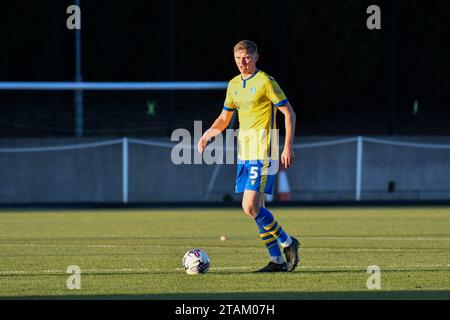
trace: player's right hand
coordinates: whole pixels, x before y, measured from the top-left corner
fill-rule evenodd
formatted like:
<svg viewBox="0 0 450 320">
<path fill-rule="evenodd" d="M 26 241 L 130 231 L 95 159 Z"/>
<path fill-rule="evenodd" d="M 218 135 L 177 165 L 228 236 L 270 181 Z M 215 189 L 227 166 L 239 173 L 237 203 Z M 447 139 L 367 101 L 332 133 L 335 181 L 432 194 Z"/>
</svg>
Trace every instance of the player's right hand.
<svg viewBox="0 0 450 320">
<path fill-rule="evenodd" d="M 205 149 L 207 142 L 207 140 L 203 137 L 199 140 L 198 145 L 198 151 L 199 153 L 203 153 L 204 149 Z"/>
</svg>

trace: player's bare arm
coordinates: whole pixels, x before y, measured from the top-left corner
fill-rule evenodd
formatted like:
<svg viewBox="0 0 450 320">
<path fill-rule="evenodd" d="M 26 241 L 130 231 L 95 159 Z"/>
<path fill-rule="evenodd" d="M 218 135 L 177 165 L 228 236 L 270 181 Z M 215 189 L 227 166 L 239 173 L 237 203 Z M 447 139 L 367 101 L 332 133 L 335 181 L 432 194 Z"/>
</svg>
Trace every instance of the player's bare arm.
<svg viewBox="0 0 450 320">
<path fill-rule="evenodd" d="M 281 155 L 281 162 L 285 169 L 289 167 L 293 164 L 295 156 L 293 149 L 293 140 L 295 132 L 296 115 L 292 107 L 289 102 L 282 106 L 277 109 L 284 115 L 285 121 L 285 140 L 284 147 L 283 151 Z"/>
<path fill-rule="evenodd" d="M 233 111 L 222 110 L 221 114 L 219 116 L 214 122 L 210 128 L 206 131 L 200 139 L 198 143 L 198 149 L 199 153 L 202 153 L 207 144 L 208 141 L 219 134 L 225 129 L 226 129 L 231 120 L 233 115 Z"/>
</svg>

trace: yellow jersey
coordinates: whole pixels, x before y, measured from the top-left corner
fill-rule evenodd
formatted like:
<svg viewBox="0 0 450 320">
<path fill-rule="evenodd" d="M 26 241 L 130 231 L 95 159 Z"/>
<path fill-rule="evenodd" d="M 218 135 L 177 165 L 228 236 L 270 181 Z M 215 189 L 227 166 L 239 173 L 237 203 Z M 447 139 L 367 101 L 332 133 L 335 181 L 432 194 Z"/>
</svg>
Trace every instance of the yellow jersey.
<svg viewBox="0 0 450 320">
<path fill-rule="evenodd" d="M 238 159 L 243 161 L 250 160 L 267 160 L 274 156 L 278 159 L 278 143 L 271 145 L 274 140 L 272 129 L 276 129 L 276 116 L 277 108 L 286 104 L 288 100 L 275 79 L 259 69 L 253 75 L 245 79 L 240 75 L 233 78 L 228 84 L 224 106 L 224 110 L 233 111 L 237 109 L 239 122 L 238 145 Z"/>
</svg>

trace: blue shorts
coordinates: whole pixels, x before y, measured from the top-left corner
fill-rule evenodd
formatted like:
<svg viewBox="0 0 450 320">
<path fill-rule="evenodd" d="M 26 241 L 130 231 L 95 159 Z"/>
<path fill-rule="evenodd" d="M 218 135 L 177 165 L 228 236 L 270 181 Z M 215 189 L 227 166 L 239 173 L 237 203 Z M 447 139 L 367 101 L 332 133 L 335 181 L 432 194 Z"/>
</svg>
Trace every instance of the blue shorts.
<svg viewBox="0 0 450 320">
<path fill-rule="evenodd" d="M 272 194 L 274 183 L 275 178 L 275 174 L 262 174 L 262 170 L 266 165 L 266 167 L 270 164 L 266 161 L 254 160 L 243 161 L 241 159 L 238 163 L 235 191 L 237 193 L 241 193 L 245 190 L 252 190 L 268 194 Z"/>
</svg>

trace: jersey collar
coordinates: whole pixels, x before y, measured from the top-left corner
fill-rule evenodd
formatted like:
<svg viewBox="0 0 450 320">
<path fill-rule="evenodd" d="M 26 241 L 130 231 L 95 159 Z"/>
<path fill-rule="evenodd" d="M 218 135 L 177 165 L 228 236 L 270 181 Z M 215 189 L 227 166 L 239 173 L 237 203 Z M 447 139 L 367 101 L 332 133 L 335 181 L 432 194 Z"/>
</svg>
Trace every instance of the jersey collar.
<svg viewBox="0 0 450 320">
<path fill-rule="evenodd" d="M 242 74 L 241 76 L 241 80 L 243 81 L 243 88 L 247 87 L 246 86 L 246 82 L 252 78 L 258 73 L 259 69 L 255 69 L 257 70 L 249 77 L 245 79 L 242 78 Z"/>
</svg>

